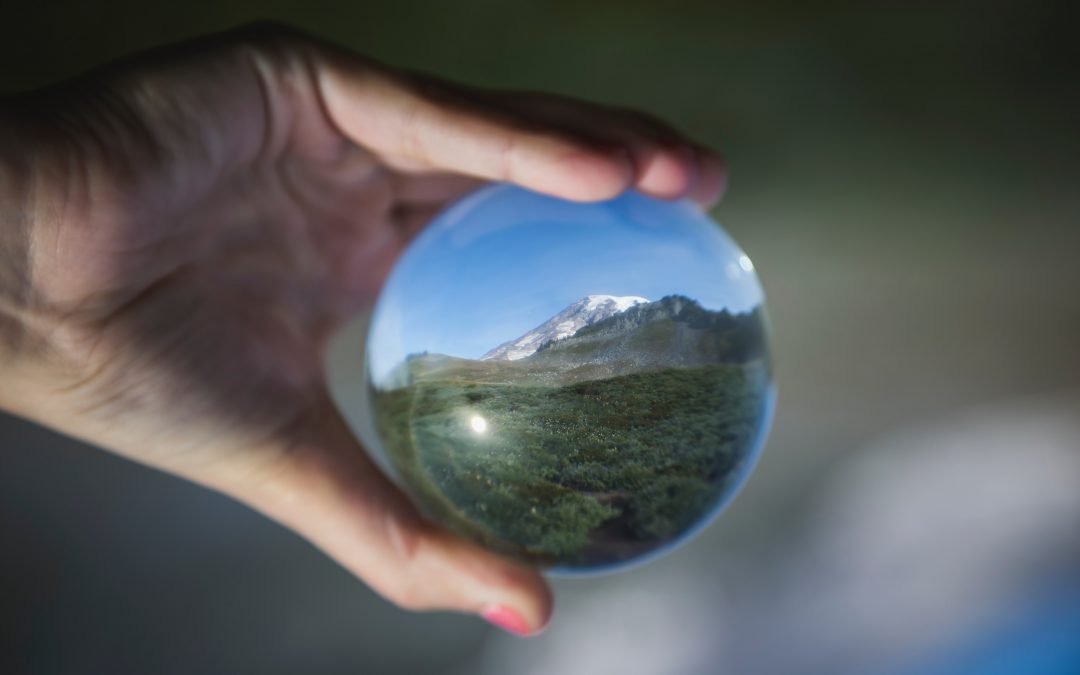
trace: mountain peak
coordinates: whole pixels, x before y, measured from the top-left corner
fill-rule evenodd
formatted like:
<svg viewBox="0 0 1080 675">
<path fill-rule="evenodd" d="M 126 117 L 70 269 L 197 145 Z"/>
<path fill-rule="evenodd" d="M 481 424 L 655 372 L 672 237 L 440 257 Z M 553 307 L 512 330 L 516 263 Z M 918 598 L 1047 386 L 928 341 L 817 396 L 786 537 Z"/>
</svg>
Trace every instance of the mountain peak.
<svg viewBox="0 0 1080 675">
<path fill-rule="evenodd" d="M 624 311 L 635 305 L 650 302 L 646 298 L 638 296 L 618 296 L 597 294 L 586 296 L 574 304 L 584 303 L 588 310 L 592 310 L 610 303 L 614 305 L 616 312 Z"/>
<path fill-rule="evenodd" d="M 530 356 L 546 343 L 571 336 L 584 327 L 611 317 L 640 304 L 649 303 L 648 299 L 638 296 L 619 296 L 596 294 L 586 296 L 573 303 L 547 321 L 516 339 L 499 345 L 482 356 L 480 360 L 517 360 Z"/>
</svg>

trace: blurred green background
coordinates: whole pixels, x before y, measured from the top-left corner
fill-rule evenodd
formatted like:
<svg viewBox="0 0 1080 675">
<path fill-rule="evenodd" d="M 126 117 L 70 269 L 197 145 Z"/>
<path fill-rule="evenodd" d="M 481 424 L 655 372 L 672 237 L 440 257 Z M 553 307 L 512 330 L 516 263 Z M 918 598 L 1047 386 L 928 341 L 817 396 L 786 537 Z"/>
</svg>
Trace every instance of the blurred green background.
<svg viewBox="0 0 1080 675">
<path fill-rule="evenodd" d="M 281 19 L 392 63 L 486 86 L 546 90 L 649 110 L 724 152 L 731 166 L 731 191 L 714 213 L 755 260 L 769 296 L 781 392 L 776 425 L 757 472 L 735 504 L 697 540 L 652 565 L 612 577 L 558 582 L 558 615 L 548 634 L 527 644 L 496 634 L 477 621 L 449 615 L 413 616 L 388 606 L 303 542 L 230 501 L 10 418 L 0 418 L 0 673 L 705 673 L 726 672 L 968 673 L 986 651 L 1018 644 L 1018 672 L 1072 672 L 1025 669 L 1072 643 L 1049 638 L 1075 627 L 1080 559 L 1080 189 L 1080 113 L 1078 4 L 1021 1 L 756 3 L 639 0 L 572 2 L 431 1 L 175 3 L 64 1 L 11 4 L 0 15 L 0 91 L 14 92 L 48 84 L 129 52 L 261 18 Z"/>
</svg>

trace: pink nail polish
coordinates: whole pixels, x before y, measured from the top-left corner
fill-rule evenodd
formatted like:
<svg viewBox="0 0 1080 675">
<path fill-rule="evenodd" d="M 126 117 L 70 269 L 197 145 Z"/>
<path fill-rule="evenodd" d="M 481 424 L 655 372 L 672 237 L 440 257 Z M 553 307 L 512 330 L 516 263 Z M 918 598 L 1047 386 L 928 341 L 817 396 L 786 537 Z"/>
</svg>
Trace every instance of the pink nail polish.
<svg viewBox="0 0 1080 675">
<path fill-rule="evenodd" d="M 505 631 L 520 637 L 526 637 L 532 634 L 532 632 L 522 617 L 514 611 L 507 607 L 499 605 L 495 605 L 487 608 L 482 611 L 481 616 L 487 621 Z"/>
</svg>

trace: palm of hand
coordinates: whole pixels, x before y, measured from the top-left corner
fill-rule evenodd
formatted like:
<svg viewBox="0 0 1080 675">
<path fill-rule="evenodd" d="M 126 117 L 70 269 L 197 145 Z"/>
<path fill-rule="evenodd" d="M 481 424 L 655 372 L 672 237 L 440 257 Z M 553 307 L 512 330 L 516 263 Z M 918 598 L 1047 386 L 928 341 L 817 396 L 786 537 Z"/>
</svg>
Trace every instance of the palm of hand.
<svg viewBox="0 0 1080 675">
<path fill-rule="evenodd" d="M 327 338 L 350 316 L 371 302 L 390 265 L 410 236 L 447 202 L 479 182 L 463 176 L 395 169 L 409 163 L 404 158 L 382 157 L 349 141 L 328 121 L 312 96 L 298 101 L 258 96 L 259 72 L 239 59 L 220 81 L 227 95 L 212 97 L 214 109 L 186 110 L 183 129 L 149 127 L 150 144 L 127 146 L 125 156 L 81 157 L 84 175 L 116 176 L 122 164 L 146 167 L 120 203 L 110 204 L 111 184 L 95 185 L 74 200 L 86 204 L 76 214 L 90 219 L 57 224 L 58 250 L 72 255 L 49 266 L 65 272 L 48 291 L 63 308 L 77 366 L 65 390 L 87 423 L 117 451 L 203 481 L 202 468 L 214 465 L 213 481 L 245 480 L 271 468 L 284 452 L 313 445 L 334 413 L 329 404 L 322 369 L 322 352 Z M 190 137 L 227 140 L 218 148 L 188 145 Z M 100 125 L 108 111 L 90 111 L 89 118 Z M 153 85 L 167 95 L 176 83 Z M 166 167 L 157 157 L 164 151 L 170 160 Z M 208 120 L 222 122 L 217 128 L 205 128 Z"/>
</svg>

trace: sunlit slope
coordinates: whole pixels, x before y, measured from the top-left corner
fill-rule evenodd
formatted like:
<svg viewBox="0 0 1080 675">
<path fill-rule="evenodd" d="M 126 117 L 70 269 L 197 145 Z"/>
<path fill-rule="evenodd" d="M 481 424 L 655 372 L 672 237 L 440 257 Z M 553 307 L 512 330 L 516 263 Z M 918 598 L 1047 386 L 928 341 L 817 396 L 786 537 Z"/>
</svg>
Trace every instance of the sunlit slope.
<svg viewBox="0 0 1080 675">
<path fill-rule="evenodd" d="M 463 359 L 440 354 L 411 355 L 390 378 L 394 387 L 430 381 L 521 384 L 527 386 L 563 384 L 611 377 L 626 373 L 668 368 L 681 368 L 720 363 L 741 363 L 764 358 L 764 322 L 759 309 L 742 314 L 705 310 L 696 301 L 680 296 L 668 296 L 658 301 L 632 307 L 624 312 L 583 328 L 570 337 L 546 343 L 533 355 L 516 361 Z"/>
</svg>

